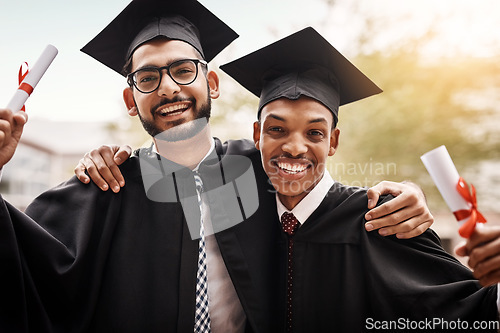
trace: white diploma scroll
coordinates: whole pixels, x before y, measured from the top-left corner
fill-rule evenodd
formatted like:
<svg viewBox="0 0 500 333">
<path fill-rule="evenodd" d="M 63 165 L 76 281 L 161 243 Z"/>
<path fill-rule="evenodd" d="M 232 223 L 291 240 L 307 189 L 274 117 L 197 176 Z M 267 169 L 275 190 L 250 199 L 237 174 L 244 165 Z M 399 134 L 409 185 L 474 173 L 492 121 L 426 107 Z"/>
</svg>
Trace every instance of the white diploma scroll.
<svg viewBox="0 0 500 333">
<path fill-rule="evenodd" d="M 460 176 L 445 146 L 441 146 L 428 152 L 421 156 L 421 160 L 427 169 L 431 177 L 450 210 L 454 212 L 461 210 L 468 210 L 472 207 L 458 192 L 456 187 L 459 181 Z M 460 226 L 469 218 L 466 218 L 458 221 Z"/>
<path fill-rule="evenodd" d="M 12 98 L 6 107 L 13 112 L 19 111 L 23 106 L 33 90 L 36 86 L 56 56 L 58 52 L 57 48 L 49 44 L 42 53 L 37 61 L 32 67 L 29 71 Z"/>
</svg>

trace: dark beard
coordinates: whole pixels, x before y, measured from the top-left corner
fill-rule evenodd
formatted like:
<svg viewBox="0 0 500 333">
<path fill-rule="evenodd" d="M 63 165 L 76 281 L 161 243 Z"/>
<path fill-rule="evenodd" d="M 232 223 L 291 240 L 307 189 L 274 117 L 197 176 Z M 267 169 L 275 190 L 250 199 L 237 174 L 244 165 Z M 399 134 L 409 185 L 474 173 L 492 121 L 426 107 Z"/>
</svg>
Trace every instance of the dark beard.
<svg viewBox="0 0 500 333">
<path fill-rule="evenodd" d="M 206 103 L 201 105 L 198 111 L 196 111 L 196 102 L 192 100 L 192 107 L 195 112 L 195 116 L 194 121 L 190 121 L 186 123 L 182 118 L 171 122 L 172 126 L 170 129 L 163 131 L 158 128 L 153 122 L 143 119 L 139 111 L 138 114 L 143 127 L 149 135 L 154 138 L 165 141 L 172 142 L 180 141 L 188 139 L 199 133 L 207 124 L 211 115 L 211 100 L 209 96 Z M 154 110 L 163 105 L 169 103 L 177 102 L 182 100 L 174 100 L 172 101 L 163 101 L 158 105 L 151 109 Z M 206 121 L 197 121 L 197 120 L 205 117 Z M 156 117 L 153 111 L 153 119 Z"/>
</svg>

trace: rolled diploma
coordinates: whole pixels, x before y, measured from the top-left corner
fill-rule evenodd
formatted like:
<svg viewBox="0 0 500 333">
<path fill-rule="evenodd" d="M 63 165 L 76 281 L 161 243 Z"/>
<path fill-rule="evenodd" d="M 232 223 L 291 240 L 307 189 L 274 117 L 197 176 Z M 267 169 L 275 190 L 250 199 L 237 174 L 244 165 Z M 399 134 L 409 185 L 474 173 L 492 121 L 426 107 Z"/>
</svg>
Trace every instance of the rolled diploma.
<svg viewBox="0 0 500 333">
<path fill-rule="evenodd" d="M 460 210 L 468 210 L 471 208 L 469 204 L 459 193 L 456 188 L 458 182 L 460 177 L 458 172 L 445 146 L 441 146 L 428 152 L 421 156 L 421 159 L 450 210 L 453 212 Z M 465 219 L 458 221 L 460 226 L 469 218 L 465 218 Z"/>
<path fill-rule="evenodd" d="M 49 44 L 42 53 L 37 61 L 30 70 L 22 82 L 29 85 L 34 89 L 56 56 L 58 52 L 57 48 Z M 16 91 L 14 95 L 8 104 L 6 109 L 10 109 L 13 112 L 17 112 L 22 108 L 29 96 L 27 92 L 21 89 L 21 85 Z"/>
</svg>

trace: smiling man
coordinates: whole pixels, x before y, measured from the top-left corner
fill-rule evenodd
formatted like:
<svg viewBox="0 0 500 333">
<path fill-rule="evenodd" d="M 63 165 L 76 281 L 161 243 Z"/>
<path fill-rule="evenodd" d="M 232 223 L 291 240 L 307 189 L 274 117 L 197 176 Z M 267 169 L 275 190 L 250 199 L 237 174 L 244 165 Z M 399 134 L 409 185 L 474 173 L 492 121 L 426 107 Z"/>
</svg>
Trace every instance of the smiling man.
<svg viewBox="0 0 500 333">
<path fill-rule="evenodd" d="M 367 196 L 366 189 L 346 186 L 334 181 L 325 167 L 327 158 L 334 155 L 339 144 L 338 113 L 340 105 L 370 96 L 378 92 L 377 87 L 312 28 L 307 28 L 290 36 L 221 67 L 227 73 L 260 98 L 258 120 L 254 125 L 254 142 L 261 153 L 263 166 L 276 191 L 277 212 L 282 221 L 284 250 L 287 254 L 281 277 L 287 282 L 286 298 L 287 308 L 286 320 L 288 332 L 358 332 L 383 327 L 404 331 L 414 328 L 415 323 L 429 321 L 432 330 L 446 330 L 446 323 L 469 325 L 483 321 L 494 333 L 498 327 L 497 286 L 482 288 L 469 270 L 442 249 L 437 235 L 430 229 L 418 237 L 403 241 L 393 237 L 382 237 L 376 233 L 368 233 L 364 230 Z M 390 201 L 390 197 L 383 197 L 382 202 Z"/>
<path fill-rule="evenodd" d="M 334 155 L 337 147 L 340 133 L 339 129 L 334 127 L 335 123 L 331 112 L 325 113 L 325 107 L 309 97 L 304 96 L 294 100 L 282 98 L 273 101 L 263 107 L 260 121 L 254 124 L 254 138 L 257 147 L 261 151 L 264 168 L 278 194 L 281 203 L 291 211 L 319 182 L 325 173 L 327 157 Z"/>
<path fill-rule="evenodd" d="M 190 138 L 199 133 L 204 126 L 200 126 L 196 119 L 206 119 L 210 117 L 211 99 L 219 97 L 218 86 L 218 79 L 214 72 L 206 70 L 208 65 L 197 50 L 185 42 L 178 40 L 169 40 L 165 37 L 158 37 L 145 44 L 141 45 L 134 50 L 134 57 L 130 57 L 129 65 L 133 72 L 127 75 L 129 85 L 137 89 L 125 89 L 123 94 L 124 100 L 131 116 L 139 116 L 141 123 L 150 136 L 155 138 L 159 135 L 162 140 L 169 142 L 182 141 Z M 206 82 L 197 79 L 199 71 L 207 78 Z M 164 75 L 170 76 L 171 80 L 161 80 Z M 204 90 L 208 86 L 209 90 L 208 95 Z M 158 101 L 157 95 L 162 96 Z M 182 94 L 179 93 L 182 85 Z M 166 62 L 169 66 L 163 66 Z"/>
</svg>

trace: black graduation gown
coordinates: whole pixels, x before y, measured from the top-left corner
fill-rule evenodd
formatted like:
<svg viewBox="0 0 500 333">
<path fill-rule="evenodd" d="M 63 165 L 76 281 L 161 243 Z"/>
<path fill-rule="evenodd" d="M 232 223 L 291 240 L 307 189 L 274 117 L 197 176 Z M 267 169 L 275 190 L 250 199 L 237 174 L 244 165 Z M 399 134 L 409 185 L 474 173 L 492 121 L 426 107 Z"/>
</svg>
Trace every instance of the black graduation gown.
<svg viewBox="0 0 500 333">
<path fill-rule="evenodd" d="M 422 320 L 436 318 L 448 320 L 497 320 L 496 287 L 481 288 L 469 270 L 442 249 L 438 236 L 430 229 L 421 236 L 407 240 L 399 240 L 395 237 L 382 237 L 376 232 L 366 232 L 364 228 L 367 203 L 366 190 L 335 183 L 318 208 L 298 230 L 294 236 L 293 265 L 293 323 L 295 332 L 359 332 L 380 329 L 385 321 L 401 319 L 405 326 L 407 320 Z"/>
<path fill-rule="evenodd" d="M 134 155 L 120 167 L 127 184 L 118 194 L 102 191 L 94 185 L 81 184 L 75 177 L 38 197 L 28 208 L 25 215 L 0 198 L 0 261 L 2 267 L 0 289 L 0 332 L 193 332 L 196 276 L 199 240 L 191 238 L 180 202 L 151 201 L 145 194 L 138 157 Z M 276 272 L 278 265 L 278 242 L 281 231 L 278 223 L 268 217 L 276 213 L 274 196 L 261 166 L 260 155 L 250 141 L 234 141 L 223 144 L 216 138 L 216 151 L 220 158 L 239 154 L 250 157 L 257 181 L 260 203 L 258 210 L 241 223 L 217 233 L 216 237 L 223 257 L 247 317 L 247 332 L 277 332 L 283 322 L 275 320 L 280 310 L 276 293 L 281 291 L 279 276 Z"/>
</svg>

